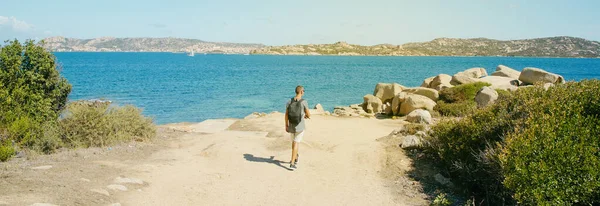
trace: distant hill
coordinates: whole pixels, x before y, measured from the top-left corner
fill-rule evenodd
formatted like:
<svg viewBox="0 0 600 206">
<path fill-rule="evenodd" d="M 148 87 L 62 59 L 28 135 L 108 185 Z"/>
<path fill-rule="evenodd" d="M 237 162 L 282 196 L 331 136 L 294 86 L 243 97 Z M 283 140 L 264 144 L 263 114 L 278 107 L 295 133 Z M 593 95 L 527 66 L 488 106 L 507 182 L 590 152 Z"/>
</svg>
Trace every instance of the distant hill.
<svg viewBox="0 0 600 206">
<path fill-rule="evenodd" d="M 563 36 L 561 37 L 555 37 L 505 41 L 482 38 L 467 39 L 449 38 L 439 38 L 428 42 L 414 43 L 409 43 L 401 45 L 395 45 L 385 44 L 370 46 L 353 45 L 345 42 L 338 42 L 334 44 L 318 44 L 283 46 L 276 46 L 260 48 L 252 51 L 251 54 L 286 55 L 364 55 L 387 56 L 517 56 L 540 57 L 600 57 L 600 42 L 596 41 L 592 41 L 580 38 Z"/>
<path fill-rule="evenodd" d="M 74 51 L 97 52 L 188 52 L 193 51 L 197 53 L 221 53 L 246 54 L 253 50 L 265 47 L 264 45 L 260 44 L 222 43 L 224 42 L 208 42 L 194 39 L 174 38 L 123 38 L 105 37 L 90 39 L 84 39 L 68 38 L 60 37 L 52 37 L 44 39 L 45 47 L 53 51 Z"/>
</svg>

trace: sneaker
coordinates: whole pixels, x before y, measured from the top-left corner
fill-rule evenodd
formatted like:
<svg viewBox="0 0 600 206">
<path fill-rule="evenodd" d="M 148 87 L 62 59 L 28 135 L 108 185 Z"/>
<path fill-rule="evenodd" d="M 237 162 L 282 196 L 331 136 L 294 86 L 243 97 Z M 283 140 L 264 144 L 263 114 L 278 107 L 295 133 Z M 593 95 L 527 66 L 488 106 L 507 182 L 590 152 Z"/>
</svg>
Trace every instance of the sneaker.
<svg viewBox="0 0 600 206">
<path fill-rule="evenodd" d="M 290 168 L 292 171 L 297 169 L 296 165 L 294 164 L 290 164 Z"/>
<path fill-rule="evenodd" d="M 294 160 L 294 165 L 298 164 L 299 160 L 299 154 L 297 154 L 297 157 L 295 161 Z"/>
</svg>

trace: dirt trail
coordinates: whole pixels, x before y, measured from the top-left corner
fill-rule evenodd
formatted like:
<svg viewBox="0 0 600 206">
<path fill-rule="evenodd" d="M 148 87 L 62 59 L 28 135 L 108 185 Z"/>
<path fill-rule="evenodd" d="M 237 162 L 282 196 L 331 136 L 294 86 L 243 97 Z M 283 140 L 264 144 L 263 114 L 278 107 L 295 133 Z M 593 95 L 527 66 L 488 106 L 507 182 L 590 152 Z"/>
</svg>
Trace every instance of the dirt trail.
<svg viewBox="0 0 600 206">
<path fill-rule="evenodd" d="M 151 183 L 143 192 L 126 194 L 121 202 L 125 204 L 160 205 L 192 205 L 196 204 L 211 205 L 215 204 L 232 205 L 373 205 L 400 205 L 427 204 L 421 200 L 423 196 L 412 198 L 393 193 L 390 189 L 386 188 L 380 173 L 383 168 L 385 154 L 381 144 L 375 140 L 386 135 L 397 127 L 397 122 L 392 121 L 356 118 L 340 118 L 325 116 L 315 116 L 306 122 L 308 129 L 303 143 L 300 148 L 300 162 L 296 171 L 289 171 L 290 143 L 286 136 L 277 138 L 266 138 L 264 133 L 233 131 L 223 131 L 212 134 L 188 134 L 182 144 L 182 148 L 155 153 L 150 159 L 166 162 L 162 167 L 143 167 L 137 168 L 141 173 L 137 176 Z M 238 123 L 229 128 L 244 130 L 248 127 L 255 127 L 247 130 L 255 129 L 277 133 L 273 129 L 277 123 L 282 124 L 283 115 L 273 114 L 253 121 L 247 121 L 246 125 Z"/>
<path fill-rule="evenodd" d="M 390 158 L 384 144 L 375 140 L 387 135 L 399 125 L 398 121 L 360 118 L 342 118 L 327 116 L 315 116 L 307 122 L 307 130 L 303 142 L 300 146 L 300 160 L 297 171 L 288 170 L 291 144 L 288 136 L 283 133 L 283 114 L 274 113 L 263 117 L 247 120 L 212 120 L 197 124 L 179 124 L 167 126 L 175 129 L 188 131 L 173 139 L 164 143 L 164 148 L 151 152 L 137 161 L 115 159 L 103 161 L 94 161 L 93 164 L 105 164 L 104 168 L 119 168 L 105 173 L 113 176 L 99 178 L 87 177 L 102 180 L 96 185 L 93 198 L 80 199 L 73 203 L 82 205 L 96 204 L 101 205 L 110 202 L 125 205 L 339 205 L 427 205 L 426 195 L 420 192 L 414 182 L 402 184 L 389 183 L 400 179 L 387 177 L 401 175 L 410 165 L 410 160 L 403 155 L 394 155 L 394 171 L 390 171 Z M 102 187 L 102 185 L 121 185 L 127 187 L 126 192 L 114 187 Z M 121 178 L 130 178 L 131 182 L 114 179 L 115 175 Z M 57 200 L 47 196 L 44 200 Z M 103 201 L 92 199 L 104 197 Z M 90 194 L 89 189 L 80 189 Z M 109 194 L 99 195 L 104 190 Z M 79 182 L 77 187 L 85 187 Z M 137 185 L 136 181 L 144 182 Z"/>
</svg>

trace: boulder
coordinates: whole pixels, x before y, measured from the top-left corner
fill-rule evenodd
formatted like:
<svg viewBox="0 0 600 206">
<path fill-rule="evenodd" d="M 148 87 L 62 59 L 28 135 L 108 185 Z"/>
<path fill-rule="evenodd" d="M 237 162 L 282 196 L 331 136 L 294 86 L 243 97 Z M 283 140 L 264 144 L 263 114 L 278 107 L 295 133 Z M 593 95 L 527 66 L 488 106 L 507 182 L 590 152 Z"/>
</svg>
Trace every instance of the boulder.
<svg viewBox="0 0 600 206">
<path fill-rule="evenodd" d="M 510 91 L 516 91 L 518 87 L 514 85 L 513 85 L 515 80 L 518 81 L 518 80 L 509 77 L 495 76 L 488 76 L 478 79 L 478 81 L 489 83 L 492 85 L 490 87 L 493 89 L 498 89 Z"/>
<path fill-rule="evenodd" d="M 478 79 L 472 77 L 462 72 L 460 72 L 452 76 L 452 79 L 450 83 L 452 85 L 459 85 L 464 84 L 473 83 L 478 81 Z"/>
<path fill-rule="evenodd" d="M 431 124 L 432 122 L 432 117 L 429 111 L 421 109 L 416 109 L 408 114 L 406 118 L 406 121 L 414 123 L 420 123 Z"/>
<path fill-rule="evenodd" d="M 425 96 L 433 100 L 433 101 L 437 101 L 439 98 L 439 93 L 437 90 L 429 88 L 421 87 L 418 87 L 414 88 L 407 88 L 403 90 L 404 92 L 409 93 L 416 94 L 420 95 Z"/>
<path fill-rule="evenodd" d="M 479 78 L 483 77 L 488 76 L 487 71 L 484 69 L 486 68 L 471 68 L 459 73 L 462 73 L 468 77 L 473 78 Z"/>
<path fill-rule="evenodd" d="M 509 67 L 502 65 L 498 65 L 495 72 L 492 73 L 491 76 L 508 77 L 514 79 L 519 79 L 520 74 L 521 73 Z"/>
<path fill-rule="evenodd" d="M 433 81 L 435 77 L 435 76 L 431 77 L 430 77 L 424 80 L 421 86 L 422 87 L 430 88 L 430 86 Z"/>
<path fill-rule="evenodd" d="M 538 68 L 528 67 L 524 69 L 523 70 L 519 76 L 519 80 L 526 84 L 534 84 L 537 82 L 548 83 L 552 83 L 554 84 L 559 83 L 563 83 L 565 82 L 564 78 L 560 75 L 554 74 Z"/>
<path fill-rule="evenodd" d="M 478 92 L 475 97 L 475 101 L 480 108 L 494 103 L 494 101 L 498 98 L 498 94 L 495 90 L 490 87 L 485 86 L 487 87 L 482 87 L 482 89 L 478 91 Z"/>
<path fill-rule="evenodd" d="M 322 105 L 320 104 L 316 104 L 318 105 L 315 105 L 314 109 L 310 109 L 311 116 L 312 115 L 320 115 L 325 114 L 325 111 Z"/>
<path fill-rule="evenodd" d="M 412 149 L 422 147 L 423 143 L 423 142 L 422 138 L 415 135 L 407 135 L 409 136 L 404 136 L 402 141 L 401 146 L 404 149 Z"/>
<path fill-rule="evenodd" d="M 438 90 L 438 91 L 446 87 L 452 87 L 451 82 L 452 78 L 453 77 L 447 74 L 440 74 L 436 76 L 435 77 L 429 85 L 429 88 L 432 88 Z"/>
<path fill-rule="evenodd" d="M 398 93 L 394 98 L 391 105 L 392 113 L 394 115 L 398 115 L 401 103 L 403 103 L 408 95 L 408 93 L 404 92 L 400 92 L 402 93 Z"/>
<path fill-rule="evenodd" d="M 420 95 L 413 94 L 409 94 L 405 99 L 405 101 L 400 105 L 400 109 L 399 114 L 402 115 L 406 115 L 413 111 L 417 109 L 425 109 L 429 111 L 432 111 L 436 104 L 437 103 L 427 97 Z"/>
<path fill-rule="evenodd" d="M 363 97 L 364 101 L 363 106 L 364 111 L 368 113 L 381 113 L 382 111 L 382 106 L 383 104 L 381 100 L 377 97 L 373 95 L 369 94 L 368 94 Z"/>
<path fill-rule="evenodd" d="M 405 87 L 401 85 L 396 83 L 378 83 L 375 88 L 373 95 L 379 98 L 382 102 L 386 103 L 387 102 L 391 102 L 396 94 L 400 93 L 404 88 Z"/>
</svg>

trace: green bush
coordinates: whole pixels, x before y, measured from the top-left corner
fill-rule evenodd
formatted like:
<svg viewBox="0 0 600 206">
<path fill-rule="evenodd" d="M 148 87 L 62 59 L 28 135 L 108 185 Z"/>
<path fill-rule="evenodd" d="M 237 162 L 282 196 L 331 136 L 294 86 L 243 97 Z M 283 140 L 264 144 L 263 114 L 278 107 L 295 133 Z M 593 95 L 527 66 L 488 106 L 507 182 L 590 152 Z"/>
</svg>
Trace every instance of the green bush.
<svg viewBox="0 0 600 206">
<path fill-rule="evenodd" d="M 0 161 L 2 162 L 6 161 L 11 158 L 14 154 L 15 152 L 14 147 L 13 147 L 11 142 L 7 141 L 4 141 L 0 140 Z"/>
<path fill-rule="evenodd" d="M 585 205 L 600 204 L 600 81 L 596 80 L 573 83 L 553 87 L 546 92 L 541 87 L 522 92 L 531 97 L 528 103 L 529 115 L 517 130 L 507 135 L 504 150 L 500 156 L 503 172 L 505 176 L 504 184 L 509 189 L 515 192 L 514 198 L 523 204 L 564 205 L 580 204 Z"/>
<path fill-rule="evenodd" d="M 124 107 L 112 106 L 108 103 L 93 103 L 81 101 L 70 103 L 67 107 L 64 117 L 59 123 L 64 133 L 63 137 L 63 141 L 67 146 L 74 147 L 82 147 L 103 146 L 133 140 L 143 140 L 151 138 L 155 135 L 155 127 L 151 119 L 146 117 L 141 114 L 141 110 L 129 105 Z"/>
<path fill-rule="evenodd" d="M 487 86 L 491 86 L 491 84 L 484 82 L 476 82 L 474 83 L 464 84 L 449 88 L 442 89 L 439 95 L 439 99 L 447 103 L 452 103 L 466 101 L 473 101 L 475 96 L 479 90 L 483 87 Z"/>
<path fill-rule="evenodd" d="M 58 147 L 58 134 L 53 130 L 45 131 L 47 125 L 55 124 L 59 113 L 67 102 L 67 97 L 71 90 L 71 86 L 66 79 L 60 76 L 55 57 L 41 46 L 29 40 L 22 44 L 15 40 L 6 42 L 0 49 L 0 130 L 7 130 L 6 141 L 15 142 L 20 147 L 27 147 L 45 152 L 49 152 Z"/>
<path fill-rule="evenodd" d="M 454 182 L 467 193 L 489 205 L 508 204 L 516 204 L 515 200 L 525 205 L 536 204 L 566 205 L 573 204 L 597 204 L 600 196 L 600 118 L 600 80 L 587 80 L 580 82 L 571 82 L 553 87 L 546 91 L 540 86 L 520 89 L 510 95 L 501 95 L 494 105 L 484 108 L 460 120 L 442 122 L 433 127 L 432 135 L 428 139 L 431 152 L 435 153 L 444 167 L 448 170 Z"/>
<path fill-rule="evenodd" d="M 474 112 L 477 108 L 477 106 L 476 102 L 472 101 L 466 101 L 451 103 L 447 103 L 443 101 L 438 101 L 435 107 L 434 106 L 434 111 L 440 112 L 438 113 L 443 116 L 448 116 L 463 117 Z"/>
</svg>

